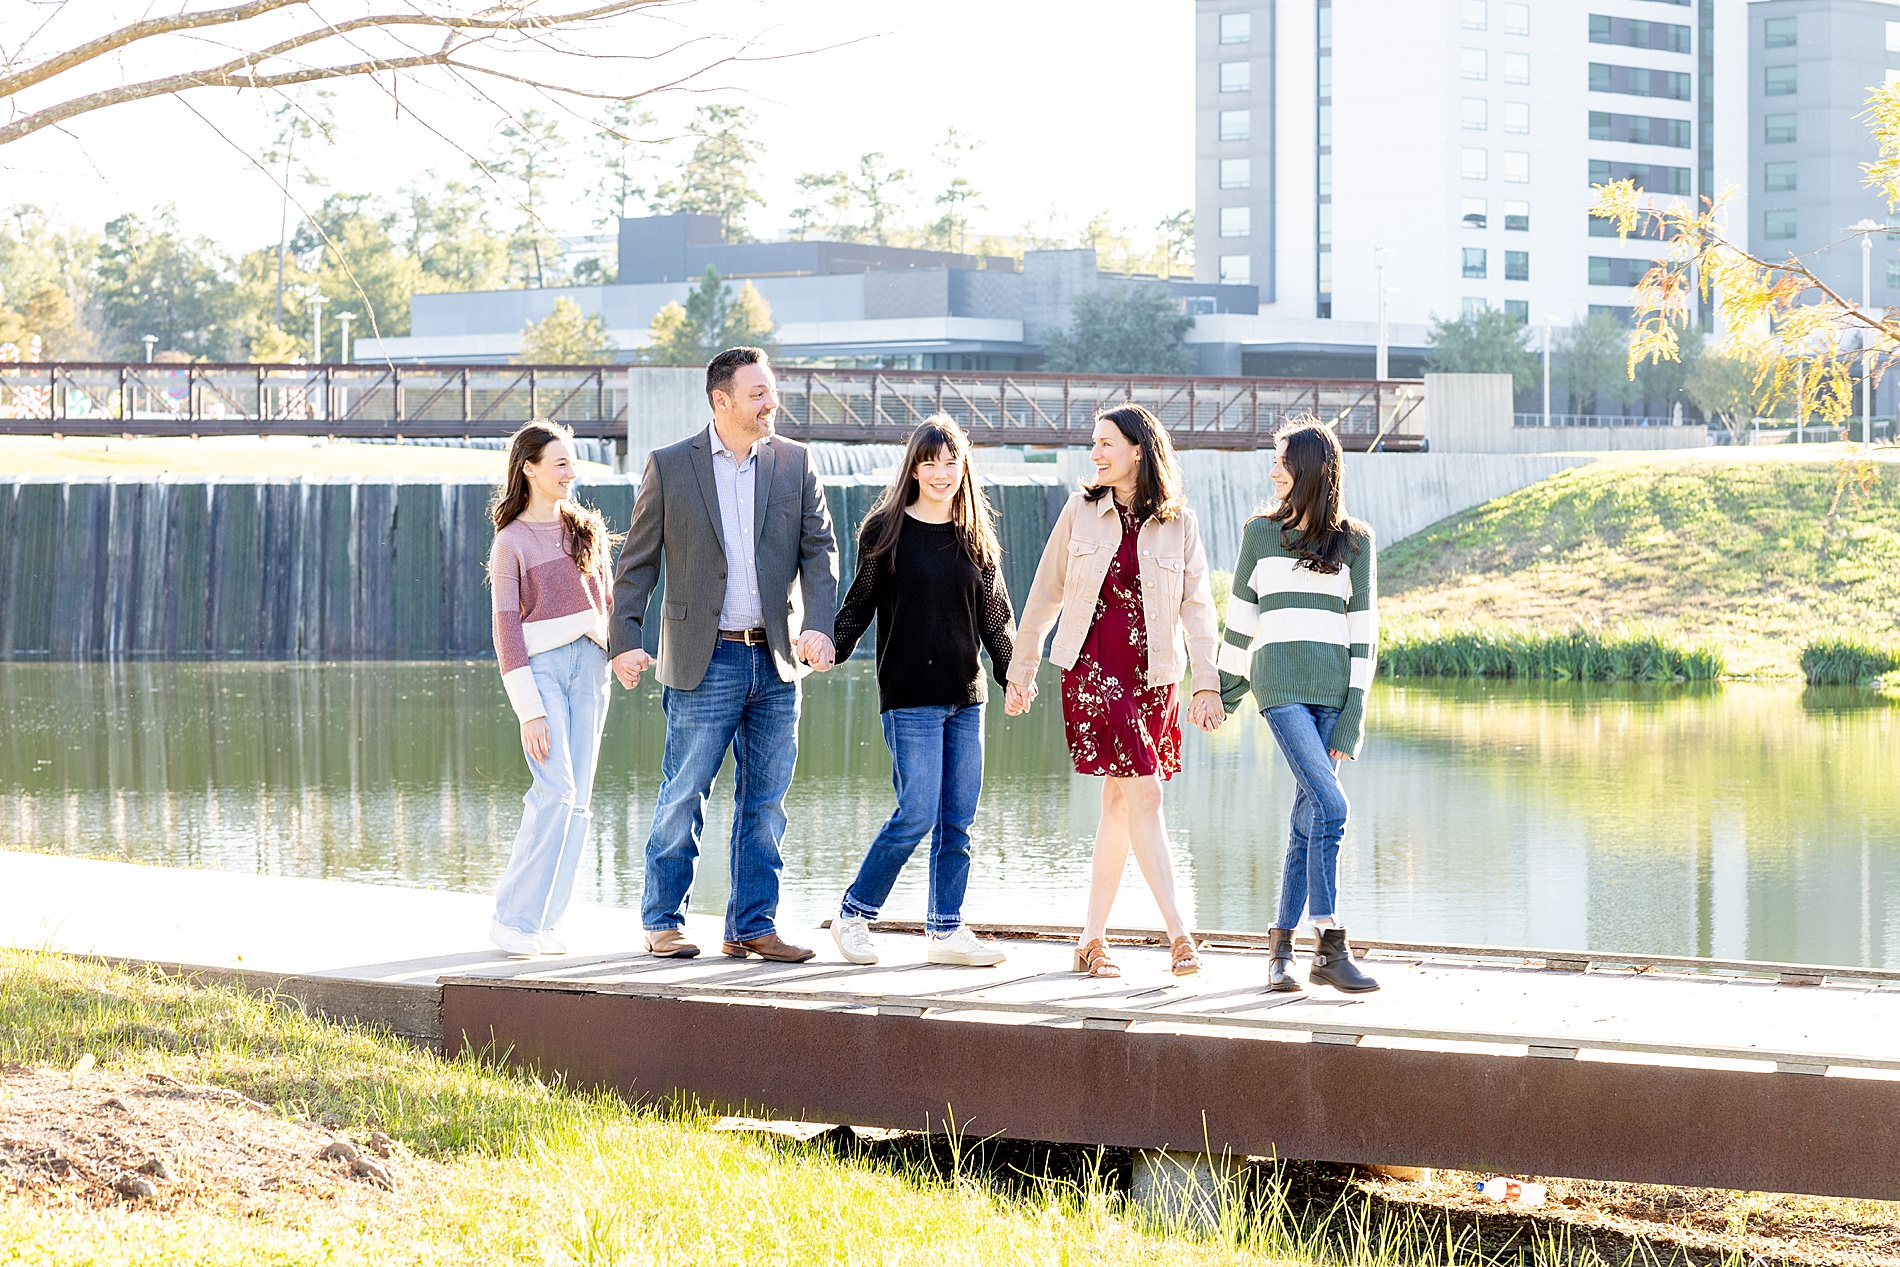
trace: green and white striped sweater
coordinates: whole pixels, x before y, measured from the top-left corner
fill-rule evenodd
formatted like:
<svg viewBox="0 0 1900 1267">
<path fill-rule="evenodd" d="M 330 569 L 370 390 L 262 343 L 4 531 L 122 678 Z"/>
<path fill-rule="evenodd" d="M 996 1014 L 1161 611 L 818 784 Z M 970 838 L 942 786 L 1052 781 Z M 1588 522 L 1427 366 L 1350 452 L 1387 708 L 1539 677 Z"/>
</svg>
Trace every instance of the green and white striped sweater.
<svg viewBox="0 0 1900 1267">
<path fill-rule="evenodd" d="M 1295 702 L 1341 709 L 1328 746 L 1357 758 L 1364 734 L 1364 700 L 1374 675 L 1378 632 L 1375 545 L 1369 528 L 1354 533 L 1347 563 L 1334 575 L 1299 566 L 1299 556 L 1282 544 L 1279 523 L 1258 517 L 1246 524 L 1232 585 L 1218 660 L 1224 705 L 1231 713 L 1250 689 L 1260 711 Z"/>
</svg>

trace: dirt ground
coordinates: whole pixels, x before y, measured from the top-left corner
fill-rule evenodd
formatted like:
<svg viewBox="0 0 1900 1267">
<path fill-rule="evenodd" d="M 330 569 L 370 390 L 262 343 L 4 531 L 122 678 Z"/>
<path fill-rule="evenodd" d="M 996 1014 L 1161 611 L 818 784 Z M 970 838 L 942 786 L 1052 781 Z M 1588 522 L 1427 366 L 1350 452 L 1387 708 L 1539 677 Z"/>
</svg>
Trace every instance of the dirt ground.
<svg viewBox="0 0 1900 1267">
<path fill-rule="evenodd" d="M 426 1176 L 426 1166 L 378 1133 L 360 1141 L 316 1124 L 288 1121 L 239 1093 L 215 1087 L 184 1084 L 158 1075 L 131 1077 L 11 1066 L 0 1071 L 0 1189 L 51 1201 L 99 1207 L 119 1203 L 145 1204 L 158 1209 L 198 1208 L 258 1213 L 290 1199 L 369 1204 L 397 1197 Z"/>
<path fill-rule="evenodd" d="M 1473 1187 L 1484 1175 L 1430 1170 L 1418 1179 L 1362 1174 L 1357 1183 L 1380 1200 L 1427 1214 L 1442 1212 L 1458 1224 L 1477 1218 L 1490 1233 L 1514 1224 L 1527 1232 L 1565 1236 L 1576 1249 L 1590 1242 L 1609 1262 L 1624 1258 L 1630 1241 L 1641 1241 L 1666 1259 L 1673 1248 L 1688 1262 L 1796 1263 L 1867 1267 L 1900 1266 L 1900 1203 L 1565 1179 L 1543 1179 L 1549 1191 L 1544 1205 L 1534 1209 L 1510 1206 L 1480 1196 Z"/>
</svg>

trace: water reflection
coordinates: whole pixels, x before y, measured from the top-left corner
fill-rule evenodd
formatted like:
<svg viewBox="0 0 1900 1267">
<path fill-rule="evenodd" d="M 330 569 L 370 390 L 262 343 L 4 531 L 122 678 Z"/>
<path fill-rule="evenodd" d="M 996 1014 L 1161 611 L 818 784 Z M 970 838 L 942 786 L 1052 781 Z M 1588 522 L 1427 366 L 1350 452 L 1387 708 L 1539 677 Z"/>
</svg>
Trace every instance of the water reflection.
<svg viewBox="0 0 1900 1267">
<path fill-rule="evenodd" d="M 1714 689 L 1380 685 L 1373 699 L 1367 756 L 1345 775 L 1355 813 L 1342 856 L 1343 912 L 1362 935 L 1893 965 L 1900 960 L 1900 777 L 1892 767 L 1897 712 L 1873 695 L 1741 683 Z M 224 664 L 38 665 L 0 666 L 0 845 L 179 865 L 485 890 L 501 869 L 525 784 L 515 735 L 492 664 Z M 970 912 L 974 919 L 1073 922 L 1079 918 L 1098 784 L 1069 773 L 1052 689 L 1028 719 L 989 718 L 988 788 L 978 821 Z M 1275 908 L 1282 823 L 1293 789 L 1265 726 L 1245 716 L 1211 738 L 1189 732 L 1185 769 L 1169 793 L 1185 904 L 1201 927 L 1264 929 Z M 826 916 L 892 802 L 870 666 L 857 662 L 808 686 L 786 856 L 786 922 Z M 664 727 L 652 691 L 615 699 L 596 796 L 595 841 L 579 882 L 581 900 L 634 906 Z M 716 910 L 724 901 L 730 783 L 722 783 L 709 816 L 697 910 Z M 923 867 L 913 868 L 892 897 L 891 915 L 921 915 Z M 1157 920 L 1132 874 L 1118 921 Z"/>
</svg>

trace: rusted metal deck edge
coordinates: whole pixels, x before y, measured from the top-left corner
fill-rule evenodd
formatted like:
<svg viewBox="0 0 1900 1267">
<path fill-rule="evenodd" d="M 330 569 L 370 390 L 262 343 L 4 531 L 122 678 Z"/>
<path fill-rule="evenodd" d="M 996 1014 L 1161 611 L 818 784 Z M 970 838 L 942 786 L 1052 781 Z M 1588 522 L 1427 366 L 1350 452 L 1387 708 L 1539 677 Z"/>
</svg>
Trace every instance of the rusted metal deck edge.
<svg viewBox="0 0 1900 1267">
<path fill-rule="evenodd" d="M 974 996 L 913 995 L 766 987 L 574 981 L 539 976 L 504 978 L 457 976 L 442 977 L 441 985 L 548 991 L 665 1000 L 709 1000 L 764 1005 L 795 1003 L 824 1010 L 864 1011 L 917 1018 L 955 1013 L 977 1013 L 1078 1021 L 1086 1028 L 1128 1030 L 1136 1024 L 1247 1032 L 1309 1035 L 1312 1042 L 1356 1046 L 1366 1039 L 1387 1039 L 1429 1044 L 1469 1044 L 1524 1050 L 1532 1057 L 1574 1059 L 1593 1052 L 1638 1056 L 1772 1064 L 1776 1072 L 1823 1075 L 1830 1070 L 1900 1071 L 1900 1059 L 1751 1047 L 1690 1045 L 1511 1032 L 1380 1025 L 1362 1025 L 1174 1010 L 998 1000 Z"/>
<path fill-rule="evenodd" d="M 1774 978 L 1783 984 L 1804 985 L 1838 980 L 1900 985 L 1900 969 L 1727 959 L 1632 952 L 1516 947 L 1476 943 L 1387 941 L 1353 938 L 1352 945 L 1361 958 L 1369 952 L 1481 960 L 1508 960 L 1519 964 L 1540 963 L 1550 971 L 1579 972 L 1602 966 L 1642 969 L 1663 968 L 1702 973 Z M 1075 940 L 1080 930 L 1076 925 L 988 924 L 971 922 L 972 931 L 991 936 L 1037 940 Z M 1196 940 L 1213 947 L 1253 949 L 1268 946 L 1266 934 L 1221 930 L 1195 930 Z M 1106 935 L 1111 942 L 1146 945 L 1167 945 L 1169 940 L 1161 929 L 1111 928 Z M 923 934 L 923 921 L 875 921 L 872 930 Z M 1296 947 L 1312 950 L 1316 943 L 1312 936 L 1296 936 Z"/>
</svg>

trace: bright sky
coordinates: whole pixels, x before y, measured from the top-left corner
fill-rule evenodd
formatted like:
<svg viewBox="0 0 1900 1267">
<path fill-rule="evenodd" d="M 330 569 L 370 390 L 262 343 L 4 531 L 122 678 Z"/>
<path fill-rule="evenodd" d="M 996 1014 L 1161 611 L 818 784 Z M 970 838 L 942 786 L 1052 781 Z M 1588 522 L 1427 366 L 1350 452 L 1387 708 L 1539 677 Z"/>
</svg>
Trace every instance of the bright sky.
<svg viewBox="0 0 1900 1267">
<path fill-rule="evenodd" d="M 872 149 L 916 173 L 911 219 L 922 221 L 944 177 L 931 152 L 951 126 L 982 145 L 964 164 L 985 208 L 972 216 L 979 231 L 1073 230 L 1101 211 L 1147 240 L 1156 221 L 1192 203 L 1192 6 L 1188 0 L 968 0 L 946 5 L 894 0 L 680 0 L 663 11 L 626 24 L 612 52 L 646 54 L 697 33 L 711 37 L 664 62 L 612 65 L 613 83 L 646 86 L 689 63 L 702 66 L 747 40 L 746 53 L 778 58 L 718 66 L 687 91 L 651 98 L 663 135 L 676 135 L 695 105 L 711 99 L 753 106 L 764 151 L 758 177 L 768 205 L 750 217 L 754 232 L 772 237 L 789 224 L 796 174 L 847 166 Z M 115 214 L 174 204 L 185 226 L 237 250 L 275 241 L 280 197 L 277 185 L 243 156 L 265 145 L 267 109 L 280 99 L 205 88 L 178 99 L 113 107 L 0 148 L 0 207 L 33 202 L 65 221 L 97 227 Z M 485 153 L 505 116 L 470 89 L 434 78 L 403 87 L 399 118 L 385 81 L 336 83 L 337 144 L 316 161 L 331 190 L 393 192 L 431 167 L 444 178 L 468 179 L 466 152 Z M 586 131 L 587 102 L 552 103 L 525 90 L 488 89 L 508 110 L 530 105 L 562 115 L 576 143 Z M 0 47 L 17 46 L 41 0 L 0 3 Z M 593 213 L 574 184 L 551 225 L 558 232 L 590 232 Z M 149 12 L 130 0 L 83 0 L 71 13 Z M 100 87 L 143 69 L 114 67 L 93 82 Z M 681 144 L 653 169 L 656 178 L 686 152 Z M 578 143 L 569 163 L 586 163 Z"/>
</svg>

